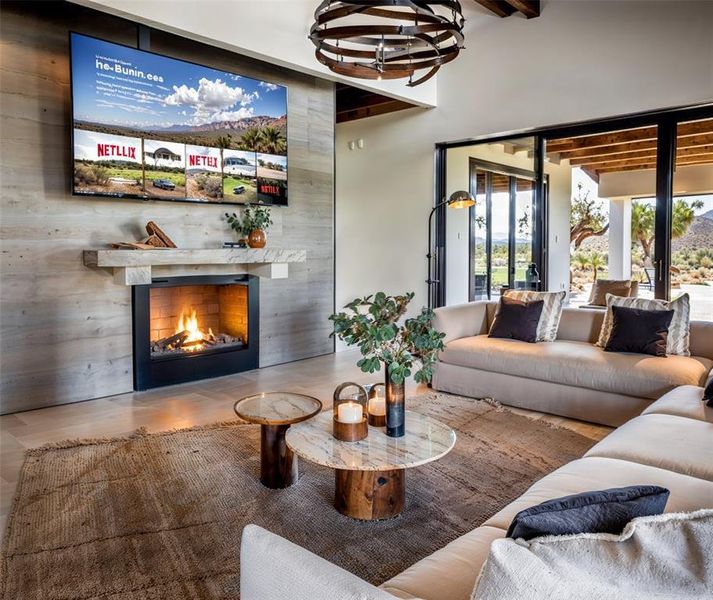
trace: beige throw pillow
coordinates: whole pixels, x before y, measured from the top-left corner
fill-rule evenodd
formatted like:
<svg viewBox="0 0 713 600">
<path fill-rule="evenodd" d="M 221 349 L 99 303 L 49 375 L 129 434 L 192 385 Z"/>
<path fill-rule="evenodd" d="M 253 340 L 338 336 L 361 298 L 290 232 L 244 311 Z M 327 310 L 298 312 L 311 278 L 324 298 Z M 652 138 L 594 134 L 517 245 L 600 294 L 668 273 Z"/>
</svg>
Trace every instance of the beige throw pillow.
<svg viewBox="0 0 713 600">
<path fill-rule="evenodd" d="M 603 348 L 607 345 L 613 325 L 613 314 L 610 306 L 619 306 L 647 310 L 673 310 L 674 314 L 669 329 L 667 344 L 667 355 L 675 355 L 690 356 L 690 303 L 688 294 L 684 294 L 678 298 L 670 302 L 658 299 L 631 298 L 614 296 L 608 293 L 606 300 L 607 310 L 602 325 L 597 345 Z"/>
<path fill-rule="evenodd" d="M 542 292 L 523 290 L 505 290 L 504 295 L 522 302 L 529 302 L 543 300 L 544 304 L 538 324 L 536 342 L 548 341 L 555 341 L 566 295 L 566 291 L 554 292 Z"/>
<path fill-rule="evenodd" d="M 597 306 L 606 306 L 606 295 L 611 294 L 615 296 L 628 297 L 632 295 L 630 292 L 632 282 L 629 280 L 615 280 L 599 279 L 594 282 L 589 299 L 589 304 Z"/>
</svg>

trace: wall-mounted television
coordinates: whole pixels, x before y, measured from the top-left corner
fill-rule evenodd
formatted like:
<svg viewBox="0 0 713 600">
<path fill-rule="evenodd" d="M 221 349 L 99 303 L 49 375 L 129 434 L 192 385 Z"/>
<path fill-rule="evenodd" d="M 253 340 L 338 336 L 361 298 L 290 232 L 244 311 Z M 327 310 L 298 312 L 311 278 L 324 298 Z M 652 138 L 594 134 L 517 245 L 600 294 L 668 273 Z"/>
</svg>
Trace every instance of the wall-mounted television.
<svg viewBox="0 0 713 600">
<path fill-rule="evenodd" d="M 175 59 L 82 35 L 70 33 L 71 54 L 73 194 L 84 195 L 211 203 L 262 203 L 287 206 L 287 87 Z"/>
</svg>

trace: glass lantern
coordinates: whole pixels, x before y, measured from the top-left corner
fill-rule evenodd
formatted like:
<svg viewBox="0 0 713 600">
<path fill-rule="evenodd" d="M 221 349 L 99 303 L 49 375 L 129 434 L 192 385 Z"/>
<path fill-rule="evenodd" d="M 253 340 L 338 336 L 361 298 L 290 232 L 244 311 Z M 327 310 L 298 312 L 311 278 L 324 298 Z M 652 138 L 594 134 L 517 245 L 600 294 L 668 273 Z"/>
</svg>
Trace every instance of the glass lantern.
<svg viewBox="0 0 713 600">
<path fill-rule="evenodd" d="M 367 387 L 368 401 L 367 405 L 368 417 L 368 422 L 370 426 L 379 427 L 384 427 L 386 424 L 386 396 L 384 383 L 379 382 Z"/>
<path fill-rule="evenodd" d="M 333 434 L 335 438 L 344 441 L 360 441 L 368 436 L 368 394 L 362 386 L 352 382 L 344 382 L 335 389 L 333 400 Z"/>
</svg>

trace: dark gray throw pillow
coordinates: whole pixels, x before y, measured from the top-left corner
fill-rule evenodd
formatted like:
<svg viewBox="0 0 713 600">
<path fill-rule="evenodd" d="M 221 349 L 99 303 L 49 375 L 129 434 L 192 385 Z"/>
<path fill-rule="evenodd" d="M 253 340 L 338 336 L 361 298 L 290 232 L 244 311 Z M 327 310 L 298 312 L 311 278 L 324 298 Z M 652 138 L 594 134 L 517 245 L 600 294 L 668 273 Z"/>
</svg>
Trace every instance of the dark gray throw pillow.
<svg viewBox="0 0 713 600">
<path fill-rule="evenodd" d="M 561 535 L 585 533 L 603 533 L 620 534 L 628 522 L 637 517 L 654 515 L 663 513 L 669 494 L 667 489 L 652 485 L 641 485 L 581 493 L 547 501 L 519 512 L 515 517 L 507 532 L 507 537 L 529 539 L 547 535 Z"/>
<path fill-rule="evenodd" d="M 674 314 L 674 310 L 648 310 L 611 305 L 613 321 L 612 330 L 604 350 L 612 352 L 626 352 L 647 354 L 665 357 L 667 348 L 668 332 Z"/>
<path fill-rule="evenodd" d="M 489 332 L 489 337 L 498 338 L 514 339 L 532 343 L 536 342 L 538 324 L 543 310 L 544 300 L 526 302 L 505 296 L 502 296 L 493 324 Z"/>
<path fill-rule="evenodd" d="M 707 406 L 713 407 L 713 379 L 712 377 L 705 388 L 702 400 L 705 401 Z"/>
</svg>

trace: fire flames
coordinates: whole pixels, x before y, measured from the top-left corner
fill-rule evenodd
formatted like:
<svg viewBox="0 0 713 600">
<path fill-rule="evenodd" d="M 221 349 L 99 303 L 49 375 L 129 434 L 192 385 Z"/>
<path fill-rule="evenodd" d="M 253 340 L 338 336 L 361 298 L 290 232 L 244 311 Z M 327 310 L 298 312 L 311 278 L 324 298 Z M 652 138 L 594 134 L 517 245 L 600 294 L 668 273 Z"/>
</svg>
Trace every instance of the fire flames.
<svg viewBox="0 0 713 600">
<path fill-rule="evenodd" d="M 214 335 L 210 327 L 207 334 L 202 331 L 199 325 L 196 310 L 192 307 L 189 311 L 182 311 L 176 329 L 176 334 L 187 332 L 188 336 L 184 343 L 185 349 L 198 350 L 203 349 L 205 345 L 203 340 L 212 339 Z"/>
</svg>

